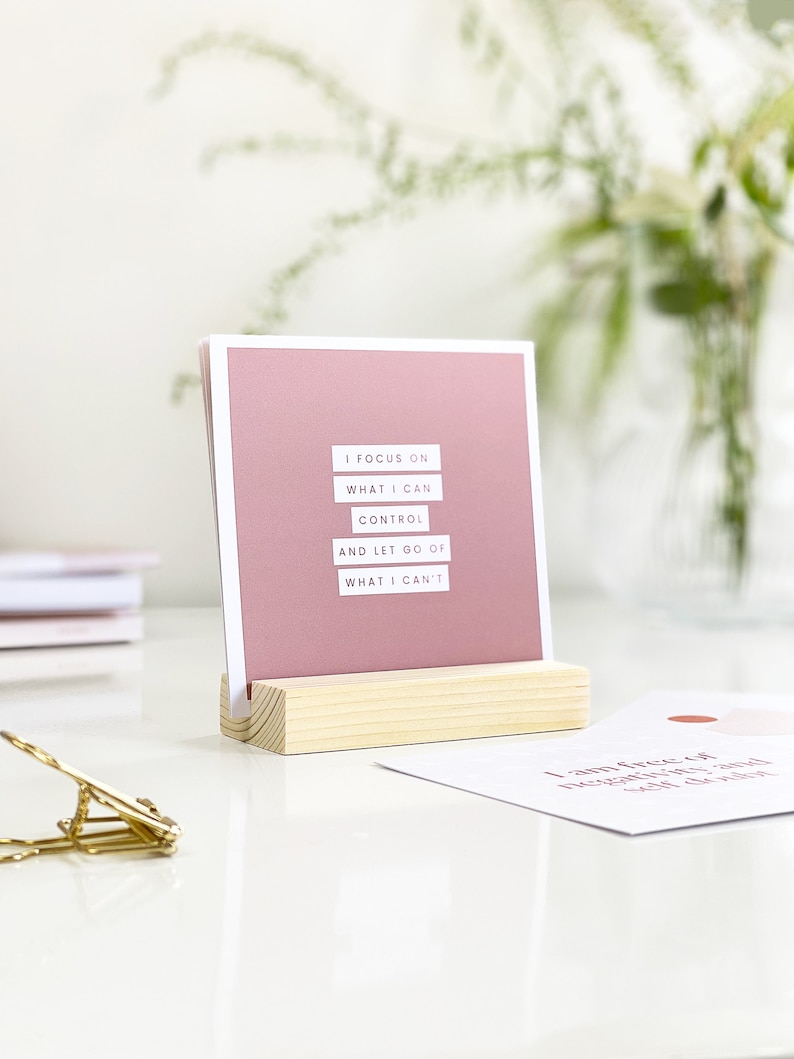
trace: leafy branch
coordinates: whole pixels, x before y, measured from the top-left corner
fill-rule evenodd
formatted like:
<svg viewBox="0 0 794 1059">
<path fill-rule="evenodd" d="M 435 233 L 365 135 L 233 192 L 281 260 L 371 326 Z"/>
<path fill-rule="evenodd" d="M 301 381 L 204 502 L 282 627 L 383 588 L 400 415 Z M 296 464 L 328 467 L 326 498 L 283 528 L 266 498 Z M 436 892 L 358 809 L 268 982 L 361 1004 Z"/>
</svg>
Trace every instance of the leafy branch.
<svg viewBox="0 0 794 1059">
<path fill-rule="evenodd" d="M 459 0 L 458 39 L 504 115 L 517 119 L 520 134 L 471 135 L 407 120 L 377 106 L 301 51 L 252 33 L 208 33 L 185 43 L 163 62 L 158 94 L 173 90 L 185 67 L 216 53 L 279 68 L 319 98 L 338 125 L 336 135 L 300 136 L 287 130 L 217 142 L 205 150 L 201 163 L 209 168 L 232 156 L 303 158 L 345 156 L 367 174 L 369 183 L 356 206 L 321 216 L 307 244 L 269 276 L 251 331 L 274 331 L 286 322 L 294 300 L 325 262 L 344 251 L 354 236 L 380 224 L 402 222 L 429 208 L 473 193 L 484 197 L 539 196 L 567 214 L 529 263 L 529 275 L 553 287 L 550 295 L 536 302 L 531 323 L 542 396 L 559 396 L 571 354 L 583 383 L 584 408 L 595 406 L 627 357 L 638 295 L 657 313 L 679 320 L 689 337 L 690 448 L 711 437 L 721 445 L 724 479 L 715 517 L 739 579 L 747 559 L 755 472 L 754 383 L 759 334 L 767 292 L 780 248 L 792 240 L 786 224 L 794 174 L 794 42 L 780 29 L 757 35 L 736 0 L 691 0 L 691 14 L 734 43 L 739 56 L 749 49 L 766 57 L 767 73 L 761 94 L 748 100 L 740 120 L 727 128 L 716 118 L 686 52 L 687 24 L 668 0 L 513 0 L 514 8 L 546 43 L 551 68 L 541 73 L 522 52 L 520 35 L 507 30 L 485 2 Z M 645 50 L 692 131 L 689 167 L 676 173 L 650 169 L 644 156 L 653 116 L 644 123 L 628 119 L 625 88 L 590 50 L 581 28 L 592 13 Z M 582 320 L 595 324 L 595 336 L 580 342 Z"/>
</svg>

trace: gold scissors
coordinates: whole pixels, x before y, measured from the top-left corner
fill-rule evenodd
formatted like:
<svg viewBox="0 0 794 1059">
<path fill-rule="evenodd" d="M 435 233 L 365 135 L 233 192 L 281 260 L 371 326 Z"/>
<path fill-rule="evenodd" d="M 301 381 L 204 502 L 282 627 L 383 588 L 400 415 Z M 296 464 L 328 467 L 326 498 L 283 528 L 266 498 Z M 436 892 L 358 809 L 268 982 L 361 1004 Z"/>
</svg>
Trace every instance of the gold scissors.
<svg viewBox="0 0 794 1059">
<path fill-rule="evenodd" d="M 39 855 L 74 852 L 93 854 L 121 852 L 147 852 L 164 855 L 175 853 L 177 840 L 183 832 L 181 827 L 171 819 L 162 815 L 151 800 L 143 798 L 133 799 L 124 794 L 96 781 L 54 757 L 42 749 L 6 731 L 1 731 L 0 736 L 14 746 L 74 780 L 79 788 L 77 806 L 73 815 L 56 822 L 62 835 L 38 840 L 30 839 L 0 838 L 0 844 L 18 848 L 15 852 L 0 856 L 0 862 L 16 862 Z M 90 816 L 92 802 L 112 811 L 112 815 Z"/>
</svg>

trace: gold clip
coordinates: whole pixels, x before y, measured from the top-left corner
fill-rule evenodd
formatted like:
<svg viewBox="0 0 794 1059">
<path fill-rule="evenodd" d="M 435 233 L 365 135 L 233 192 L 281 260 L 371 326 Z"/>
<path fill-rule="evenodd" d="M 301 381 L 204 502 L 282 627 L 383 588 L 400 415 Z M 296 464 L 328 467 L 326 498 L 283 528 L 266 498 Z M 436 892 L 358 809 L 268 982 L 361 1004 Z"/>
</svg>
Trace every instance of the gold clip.
<svg viewBox="0 0 794 1059">
<path fill-rule="evenodd" d="M 13 745 L 74 780 L 79 788 L 77 807 L 73 817 L 60 820 L 57 824 L 63 835 L 40 840 L 0 838 L 0 844 L 20 847 L 17 852 L 0 857 L 0 862 L 14 862 L 38 855 L 78 851 L 87 854 L 143 851 L 165 855 L 173 854 L 182 828 L 169 818 L 161 815 L 154 803 L 145 798 L 133 799 L 89 777 L 60 761 L 42 749 L 3 730 L 0 735 Z M 89 817 L 92 800 L 117 815 Z M 102 824 L 120 824 L 124 826 L 106 829 L 93 829 Z"/>
</svg>

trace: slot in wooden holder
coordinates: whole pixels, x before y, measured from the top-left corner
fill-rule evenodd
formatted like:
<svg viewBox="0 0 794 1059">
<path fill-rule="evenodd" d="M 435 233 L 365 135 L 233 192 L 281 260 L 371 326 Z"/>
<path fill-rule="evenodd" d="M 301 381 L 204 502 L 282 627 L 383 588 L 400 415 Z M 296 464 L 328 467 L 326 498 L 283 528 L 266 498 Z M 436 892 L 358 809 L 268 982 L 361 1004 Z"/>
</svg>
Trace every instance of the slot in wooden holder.
<svg viewBox="0 0 794 1059">
<path fill-rule="evenodd" d="M 414 670 L 252 681 L 251 716 L 243 718 L 230 718 L 226 675 L 221 683 L 221 732 L 228 736 L 283 755 L 573 729 L 586 726 L 589 718 L 589 674 L 585 668 L 552 661 L 532 661 Z"/>
</svg>

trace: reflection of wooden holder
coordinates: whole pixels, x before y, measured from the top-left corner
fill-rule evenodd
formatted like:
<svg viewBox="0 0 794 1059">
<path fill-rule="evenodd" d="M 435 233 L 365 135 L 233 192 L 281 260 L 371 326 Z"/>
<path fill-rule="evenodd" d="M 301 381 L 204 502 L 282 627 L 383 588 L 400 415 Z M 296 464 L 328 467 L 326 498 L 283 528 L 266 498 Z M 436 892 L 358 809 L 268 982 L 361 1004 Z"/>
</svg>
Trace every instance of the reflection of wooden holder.
<svg viewBox="0 0 794 1059">
<path fill-rule="evenodd" d="M 250 717 L 230 718 L 226 675 L 221 684 L 221 731 L 227 736 L 282 754 L 290 754 L 564 730 L 587 726 L 589 714 L 589 675 L 585 668 L 549 661 L 534 661 L 332 676 L 253 680 Z"/>
</svg>

